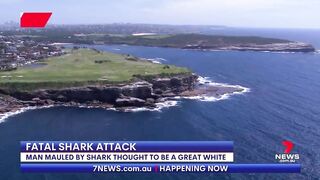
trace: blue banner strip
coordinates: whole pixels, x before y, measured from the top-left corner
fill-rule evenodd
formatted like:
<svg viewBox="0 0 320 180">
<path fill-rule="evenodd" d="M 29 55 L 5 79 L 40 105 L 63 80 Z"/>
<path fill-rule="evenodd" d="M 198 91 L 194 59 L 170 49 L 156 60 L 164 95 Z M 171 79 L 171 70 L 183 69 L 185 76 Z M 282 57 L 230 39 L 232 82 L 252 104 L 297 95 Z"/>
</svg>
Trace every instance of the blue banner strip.
<svg viewBox="0 0 320 180">
<path fill-rule="evenodd" d="M 233 152 L 233 141 L 64 141 L 21 141 L 21 152 Z M 97 150 L 98 146 L 101 148 Z M 118 147 L 118 149 L 115 148 Z"/>
<path fill-rule="evenodd" d="M 301 173 L 301 164 L 200 164 L 196 163 L 194 164 L 21 164 L 21 171 L 27 173 L 49 173 L 53 172 L 76 173 Z"/>
</svg>

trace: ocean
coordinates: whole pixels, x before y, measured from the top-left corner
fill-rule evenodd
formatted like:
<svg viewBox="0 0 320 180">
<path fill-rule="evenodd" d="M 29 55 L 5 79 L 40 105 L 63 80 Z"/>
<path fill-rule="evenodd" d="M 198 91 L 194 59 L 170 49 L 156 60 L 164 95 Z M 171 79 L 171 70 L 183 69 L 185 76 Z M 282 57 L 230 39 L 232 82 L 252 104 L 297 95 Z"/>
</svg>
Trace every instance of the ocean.
<svg viewBox="0 0 320 180">
<path fill-rule="evenodd" d="M 219 101 L 178 100 L 176 106 L 164 108 L 160 111 L 149 111 L 125 113 L 101 109 L 59 107 L 31 110 L 9 117 L 0 123 L 0 180 L 18 180 L 22 179 L 39 180 L 44 180 L 113 179 L 175 179 L 179 180 L 192 179 L 320 179 L 320 173 L 320 84 L 320 53 L 284 53 L 217 51 L 199 51 L 168 48 L 145 47 L 116 45 L 99 45 L 94 47 L 101 50 L 119 53 L 132 54 L 136 56 L 155 60 L 161 63 L 188 67 L 200 76 L 205 77 L 215 82 L 237 85 L 250 88 L 250 92 L 238 95 L 234 95 Z M 295 145 L 293 153 L 299 153 L 303 169 L 301 174 L 165 174 L 39 174 L 25 174 L 20 172 L 19 165 L 19 144 L 21 140 L 48 141 L 87 140 L 115 141 L 122 140 L 145 140 L 149 141 L 162 140 L 207 140 L 211 141 L 224 140 L 234 141 L 235 163 L 276 163 L 275 154 L 283 152 L 282 140 L 291 140 Z M 320 31 L 269 30 L 240 29 L 227 31 L 228 34 L 244 35 L 248 34 L 263 35 L 270 37 L 279 37 L 309 42 L 320 48 Z M 216 35 L 220 32 L 211 32 Z"/>
</svg>

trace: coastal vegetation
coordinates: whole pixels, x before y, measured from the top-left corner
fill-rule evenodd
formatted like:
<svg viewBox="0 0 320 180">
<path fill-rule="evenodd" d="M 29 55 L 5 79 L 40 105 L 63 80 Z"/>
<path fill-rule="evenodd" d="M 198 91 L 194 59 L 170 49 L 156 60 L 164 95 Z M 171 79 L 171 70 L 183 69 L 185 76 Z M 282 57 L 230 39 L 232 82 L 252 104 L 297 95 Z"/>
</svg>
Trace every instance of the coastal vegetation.
<svg viewBox="0 0 320 180">
<path fill-rule="evenodd" d="M 282 39 L 251 36 L 230 36 L 218 35 L 196 34 L 148 34 L 144 35 L 143 33 L 139 34 L 96 34 L 92 33 L 88 34 L 81 33 L 53 35 L 48 33 L 32 38 L 36 41 L 41 42 L 56 42 L 82 44 L 96 44 L 100 45 L 105 44 L 123 44 L 141 46 L 161 47 L 180 48 L 184 49 L 217 50 L 249 51 L 260 51 L 283 52 L 314 52 L 315 48 L 311 45 L 306 43 L 290 41 Z"/>
<path fill-rule="evenodd" d="M 186 68 L 169 65 L 156 64 L 146 60 L 142 60 L 129 55 L 123 55 L 89 49 L 79 49 L 77 50 L 73 50 L 69 53 L 63 56 L 48 58 L 35 64 L 23 67 L 20 67 L 16 70 L 5 72 L 0 72 L 0 89 L 8 91 L 13 90 L 33 90 L 47 88 L 59 88 L 83 86 L 89 85 L 110 84 L 116 84 L 133 81 L 136 76 L 168 76 L 177 74 L 192 73 Z"/>
<path fill-rule="evenodd" d="M 193 44 L 206 43 L 212 46 L 230 45 L 241 44 L 256 44 L 260 45 L 264 44 L 283 43 L 288 43 L 292 41 L 286 40 L 273 38 L 269 38 L 253 36 L 229 36 L 217 35 L 195 34 L 162 34 L 144 35 L 106 34 L 96 34 L 92 33 L 88 34 L 70 34 L 65 32 L 60 34 L 42 33 L 38 36 L 33 36 L 32 39 L 39 41 L 62 42 L 66 43 L 89 44 L 93 44 L 99 42 L 107 44 L 126 44 L 131 45 L 154 46 L 181 47 L 183 47 L 189 44 Z"/>
</svg>

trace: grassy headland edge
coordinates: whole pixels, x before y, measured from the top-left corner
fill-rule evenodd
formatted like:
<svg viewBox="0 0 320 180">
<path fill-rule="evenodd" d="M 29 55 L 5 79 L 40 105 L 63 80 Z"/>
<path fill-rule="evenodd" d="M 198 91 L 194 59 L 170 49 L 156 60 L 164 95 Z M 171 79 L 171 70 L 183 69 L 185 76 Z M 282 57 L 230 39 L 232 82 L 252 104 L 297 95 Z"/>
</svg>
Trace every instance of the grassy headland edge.
<svg viewBox="0 0 320 180">
<path fill-rule="evenodd" d="M 41 67 L 21 67 L 14 71 L 0 72 L 0 89 L 3 91 L 29 91 L 43 89 L 56 89 L 85 86 L 98 85 L 114 85 L 132 82 L 136 80 L 139 77 L 169 77 L 181 74 L 191 74 L 192 72 L 186 68 L 169 65 L 157 64 L 134 57 L 130 55 L 114 54 L 115 53 L 104 52 L 88 49 L 80 49 L 78 50 L 73 50 L 68 54 L 58 57 L 54 57 L 43 60 L 39 65 Z"/>
</svg>

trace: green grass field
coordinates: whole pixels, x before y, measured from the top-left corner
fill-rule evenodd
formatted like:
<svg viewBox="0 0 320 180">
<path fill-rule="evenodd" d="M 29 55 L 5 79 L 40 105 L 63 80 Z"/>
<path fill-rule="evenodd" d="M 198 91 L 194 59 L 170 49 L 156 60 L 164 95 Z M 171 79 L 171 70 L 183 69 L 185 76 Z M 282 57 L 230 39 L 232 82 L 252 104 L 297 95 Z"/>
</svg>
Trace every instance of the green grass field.
<svg viewBox="0 0 320 180">
<path fill-rule="evenodd" d="M 144 76 L 153 75 L 159 75 L 168 76 L 173 74 L 190 73 L 189 69 L 173 66 L 165 67 L 166 65 L 152 63 L 140 60 L 127 60 L 125 55 L 102 52 L 97 52 L 93 50 L 85 49 L 78 50 L 74 50 L 69 54 L 58 57 L 49 58 L 40 63 L 41 67 L 21 67 L 14 71 L 4 72 L 0 72 L 0 89 L 11 90 L 32 90 L 46 88 L 57 88 L 79 86 L 95 84 L 113 84 L 131 81 L 134 75 L 140 75 Z"/>
</svg>

